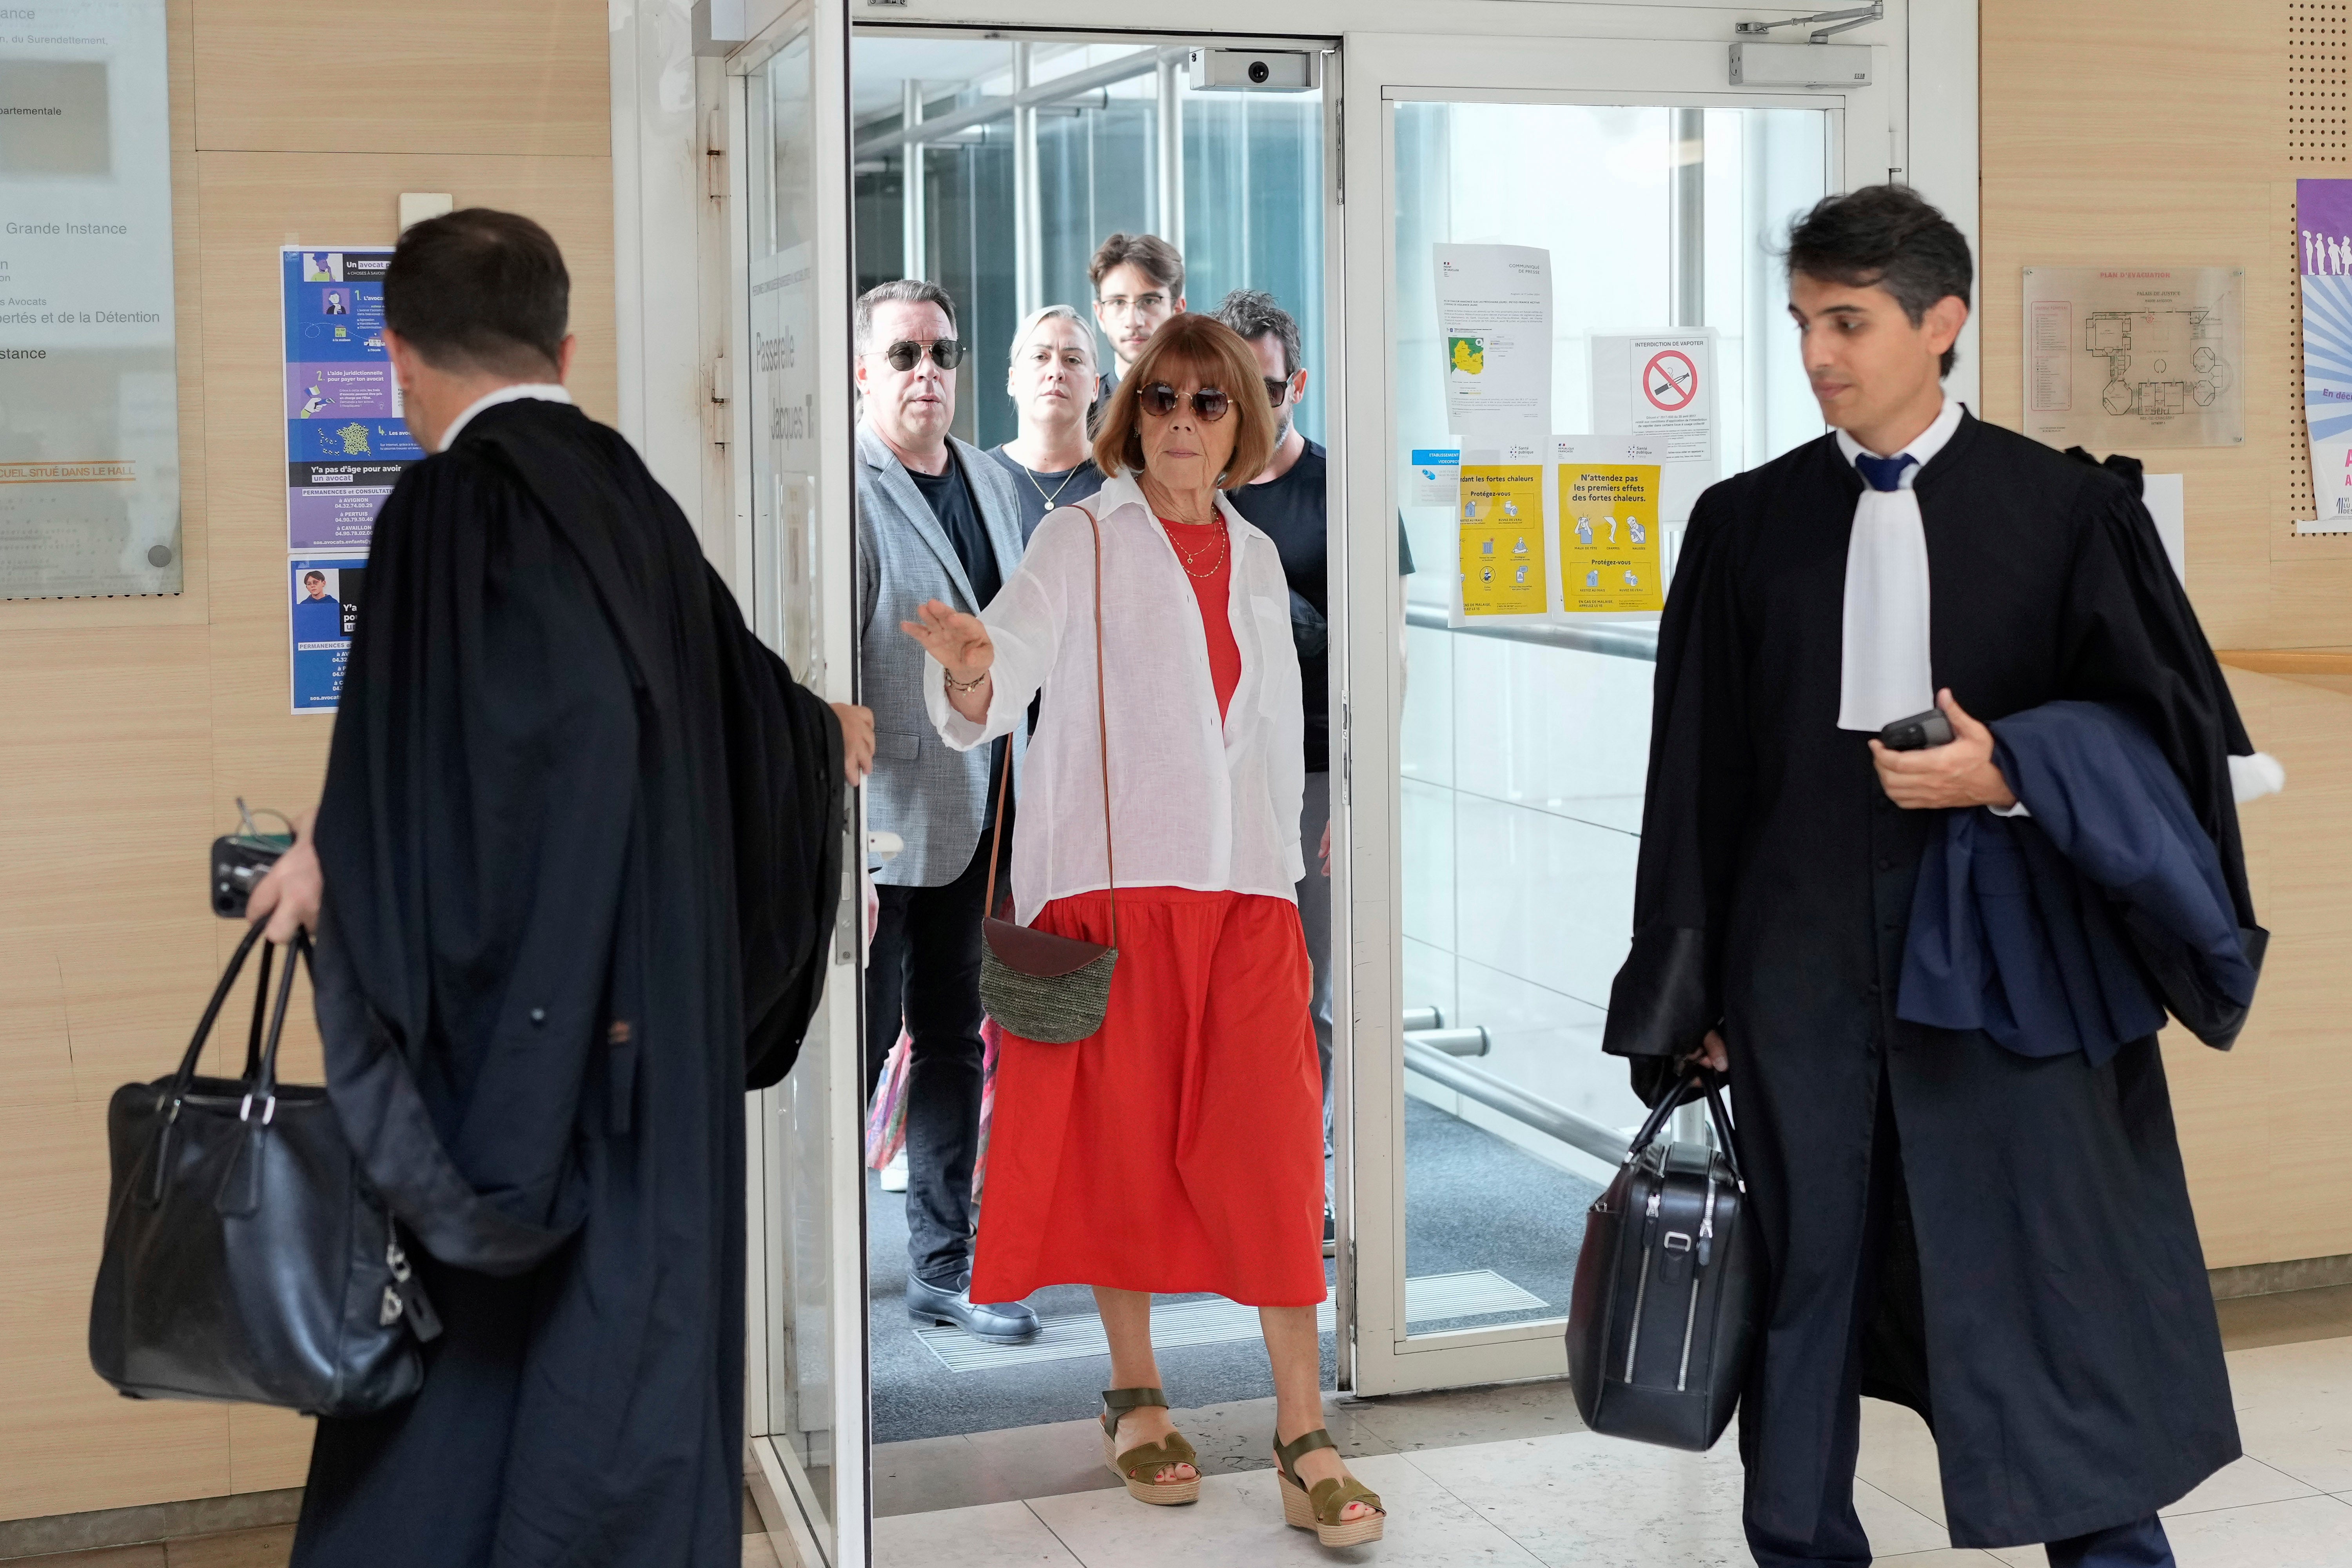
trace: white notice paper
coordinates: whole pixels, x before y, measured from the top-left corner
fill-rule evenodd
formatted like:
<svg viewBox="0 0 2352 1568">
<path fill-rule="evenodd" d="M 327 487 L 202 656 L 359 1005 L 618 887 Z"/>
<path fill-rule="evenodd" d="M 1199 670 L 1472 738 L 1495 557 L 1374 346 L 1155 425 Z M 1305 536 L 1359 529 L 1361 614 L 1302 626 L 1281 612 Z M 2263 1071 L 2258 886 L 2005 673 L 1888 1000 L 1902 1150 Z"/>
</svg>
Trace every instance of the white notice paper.
<svg viewBox="0 0 2352 1568">
<path fill-rule="evenodd" d="M 1453 434 L 1485 445 L 1542 440 L 1550 435 L 1551 301 L 1549 251 L 1537 247 L 1436 244 L 1433 246 L 1441 341 L 1445 357 L 1446 407 Z"/>
<path fill-rule="evenodd" d="M 2159 538 L 2177 579 L 2185 586 L 2185 476 L 2179 474 L 2145 474 L 2143 478 L 2143 500 L 2156 526 Z"/>
<path fill-rule="evenodd" d="M 1591 374 L 1592 418 L 1596 432 L 1639 435 L 1658 449 L 1664 470 L 1659 505 L 1662 518 L 1671 525 L 1685 521 L 1699 495 L 1719 478 L 1719 440 L 1715 393 L 1715 331 L 1702 327 L 1630 336 L 1595 336 L 1591 341 Z"/>
</svg>

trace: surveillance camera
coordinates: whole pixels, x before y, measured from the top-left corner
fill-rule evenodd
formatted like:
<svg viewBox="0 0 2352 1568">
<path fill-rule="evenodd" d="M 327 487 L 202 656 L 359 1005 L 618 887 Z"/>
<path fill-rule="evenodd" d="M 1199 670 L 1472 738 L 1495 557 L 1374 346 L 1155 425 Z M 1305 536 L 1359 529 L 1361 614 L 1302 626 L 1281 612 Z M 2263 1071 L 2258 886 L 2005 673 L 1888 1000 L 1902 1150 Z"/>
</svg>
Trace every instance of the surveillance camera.
<svg viewBox="0 0 2352 1568">
<path fill-rule="evenodd" d="M 1265 84 L 1272 75 L 1269 64 L 1265 59 L 1254 59 L 1249 63 L 1246 73 L 1249 80 L 1254 84 Z"/>
</svg>

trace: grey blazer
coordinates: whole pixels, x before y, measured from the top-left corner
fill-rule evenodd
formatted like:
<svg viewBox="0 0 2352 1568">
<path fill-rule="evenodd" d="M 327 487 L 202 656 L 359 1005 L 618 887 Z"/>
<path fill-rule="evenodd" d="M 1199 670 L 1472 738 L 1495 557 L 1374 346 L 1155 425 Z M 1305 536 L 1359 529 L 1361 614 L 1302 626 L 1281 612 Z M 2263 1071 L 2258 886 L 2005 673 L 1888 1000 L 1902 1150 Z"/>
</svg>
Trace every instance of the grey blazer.
<svg viewBox="0 0 2352 1568">
<path fill-rule="evenodd" d="M 876 714 L 876 756 L 866 795 L 869 830 L 897 833 L 905 842 L 905 851 L 875 871 L 877 883 L 934 888 L 951 882 L 971 865 L 985 814 L 992 746 L 959 752 L 941 742 L 925 710 L 921 680 L 940 679 L 920 646 L 899 628 L 933 597 L 973 615 L 982 609 L 950 540 L 898 457 L 863 421 L 857 427 L 856 527 L 861 700 Z M 1016 494 L 1004 469 L 980 449 L 950 437 L 950 458 L 961 466 L 1003 579 L 1011 579 L 1024 553 Z M 1017 766 L 1026 741 L 1024 725 L 1013 734 Z"/>
</svg>

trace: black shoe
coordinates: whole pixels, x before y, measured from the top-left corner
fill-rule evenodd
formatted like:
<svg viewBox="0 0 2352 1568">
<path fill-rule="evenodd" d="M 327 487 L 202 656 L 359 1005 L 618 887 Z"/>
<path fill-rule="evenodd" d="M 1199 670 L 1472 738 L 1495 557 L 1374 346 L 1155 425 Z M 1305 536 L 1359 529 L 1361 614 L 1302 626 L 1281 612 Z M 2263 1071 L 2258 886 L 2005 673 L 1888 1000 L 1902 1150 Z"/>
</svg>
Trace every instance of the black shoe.
<svg viewBox="0 0 2352 1568">
<path fill-rule="evenodd" d="M 1024 1303 L 973 1304 L 963 1289 L 950 1289 L 909 1277 L 906 1296 L 909 1317 L 919 1325 L 953 1324 L 976 1338 L 1013 1344 L 1030 1339 L 1039 1331 L 1040 1322 L 1034 1311 Z"/>
</svg>

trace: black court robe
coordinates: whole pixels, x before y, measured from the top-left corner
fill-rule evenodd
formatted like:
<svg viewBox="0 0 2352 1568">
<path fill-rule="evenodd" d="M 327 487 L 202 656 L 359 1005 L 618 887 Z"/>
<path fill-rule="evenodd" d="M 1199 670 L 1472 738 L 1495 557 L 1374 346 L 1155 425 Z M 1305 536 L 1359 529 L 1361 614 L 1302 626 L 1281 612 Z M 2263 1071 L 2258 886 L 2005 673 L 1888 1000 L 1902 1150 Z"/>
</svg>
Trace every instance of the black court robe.
<svg viewBox="0 0 2352 1568">
<path fill-rule="evenodd" d="M 1655 1091 L 1665 1057 L 1690 1049 L 1719 1021 L 1769 1281 L 1768 1326 L 1741 1409 L 1749 1526 L 1787 1541 L 1816 1540 L 1839 1500 L 1841 1406 L 1853 1401 L 1858 1342 L 1862 1391 L 1914 1405 L 1935 1428 L 1953 1543 L 1990 1548 L 2070 1537 L 2152 1514 L 2240 1454 L 2219 1333 L 2154 1037 L 2095 1067 L 2082 1053 L 2030 1060 L 1979 1032 L 1941 1031 L 1895 1016 L 1915 879 L 1942 813 L 1897 810 L 1879 788 L 1864 734 L 1838 730 L 1844 566 L 1861 479 L 1828 436 L 1709 489 L 1695 510 L 1662 626 L 1633 949 L 1613 987 L 1605 1048 L 1634 1058 L 1636 1087 Z M 2064 698 L 2113 704 L 2156 739 L 2218 849 L 2242 927 L 2253 921 L 2226 758 L 2250 751 L 2226 684 L 2143 507 L 2116 476 L 1968 416 L 1916 479 L 1930 564 L 1933 679 L 1984 721 Z M 1887 1224 L 1873 1280 L 1859 1279 L 1874 1142 L 1894 1146 L 1908 1211 Z"/>
<path fill-rule="evenodd" d="M 318 1005 L 332 1100 L 365 1168 L 405 1227 L 444 1327 L 415 1400 L 372 1419 L 320 1421 L 293 1562 L 325 1568 L 737 1565 L 740 1557 L 745 1321 L 745 1090 L 788 1069 L 819 994 L 841 873 L 843 763 L 838 721 L 749 631 L 682 515 L 623 438 L 568 405 L 525 400 L 482 411 L 453 446 L 405 473 L 377 520 L 363 606 L 346 675 L 316 834 L 327 888 L 318 951 Z"/>
</svg>

